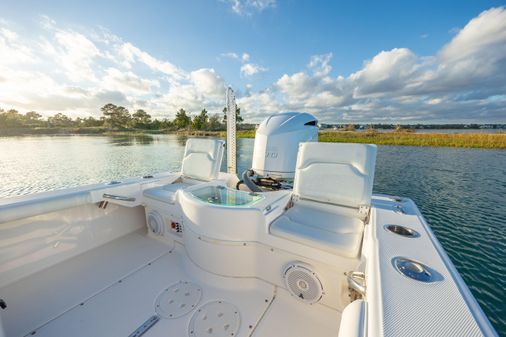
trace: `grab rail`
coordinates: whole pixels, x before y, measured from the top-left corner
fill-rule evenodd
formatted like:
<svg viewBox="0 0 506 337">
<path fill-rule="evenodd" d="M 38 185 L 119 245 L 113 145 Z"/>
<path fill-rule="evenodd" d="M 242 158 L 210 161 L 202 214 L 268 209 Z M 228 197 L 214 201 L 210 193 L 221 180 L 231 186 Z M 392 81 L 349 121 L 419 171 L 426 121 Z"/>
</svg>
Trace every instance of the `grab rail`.
<svg viewBox="0 0 506 337">
<path fill-rule="evenodd" d="M 136 198 L 132 197 L 122 196 L 110 194 L 103 194 L 103 198 L 108 199 L 116 200 L 121 201 L 132 202 L 136 201 Z"/>
</svg>

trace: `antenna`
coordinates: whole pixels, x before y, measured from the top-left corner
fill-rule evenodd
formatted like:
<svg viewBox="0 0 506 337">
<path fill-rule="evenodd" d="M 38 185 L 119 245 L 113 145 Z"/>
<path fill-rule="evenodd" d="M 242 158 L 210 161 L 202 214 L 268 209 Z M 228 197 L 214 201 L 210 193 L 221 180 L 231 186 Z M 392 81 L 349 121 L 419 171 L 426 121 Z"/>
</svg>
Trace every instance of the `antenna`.
<svg viewBox="0 0 506 337">
<path fill-rule="evenodd" d="M 227 122 L 227 137 L 226 141 L 227 151 L 227 173 L 237 174 L 236 159 L 236 107 L 235 96 L 234 92 L 229 85 L 226 92 Z"/>
</svg>

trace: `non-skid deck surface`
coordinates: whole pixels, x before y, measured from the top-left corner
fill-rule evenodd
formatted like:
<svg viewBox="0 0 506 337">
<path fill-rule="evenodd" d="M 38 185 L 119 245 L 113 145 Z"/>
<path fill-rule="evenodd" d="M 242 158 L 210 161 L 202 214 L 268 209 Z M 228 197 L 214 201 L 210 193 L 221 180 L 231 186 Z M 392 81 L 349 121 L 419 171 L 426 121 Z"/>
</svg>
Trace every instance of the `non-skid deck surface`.
<svg viewBox="0 0 506 337">
<path fill-rule="evenodd" d="M 37 328 L 105 289 L 149 262 L 167 253 L 172 247 L 146 237 L 143 233 L 135 232 L 112 241 L 104 245 L 43 270 L 0 289 L 1 298 L 7 302 L 7 309 L 2 311 L 2 319 L 7 336 L 17 337 L 27 335 Z M 71 336 L 71 334 L 63 334 L 60 336 Z"/>
<path fill-rule="evenodd" d="M 140 248 L 137 253 L 144 256 L 144 261 L 128 274 L 92 296 L 81 296 L 81 302 L 50 321 L 38 326 L 29 326 L 29 333 L 34 331 L 36 337 L 81 336 L 127 337 L 131 334 L 149 318 L 156 314 L 157 297 L 169 287 L 182 282 L 188 282 L 200 288 L 202 293 L 198 302 L 191 311 L 177 318 L 162 317 L 143 337 L 172 336 L 176 337 L 193 336 L 190 330 L 192 317 L 211 303 L 216 302 L 228 303 L 237 308 L 240 324 L 234 336 L 307 336 L 310 331 L 312 336 L 337 336 L 339 323 L 337 312 L 318 305 L 308 306 L 293 299 L 285 291 L 265 282 L 255 279 L 225 278 L 205 272 L 196 266 L 187 258 L 183 247 L 177 246 L 169 252 L 166 246 L 146 237 L 140 236 L 135 238 L 125 237 L 131 247 L 134 241 L 150 242 L 159 249 L 158 255 L 154 252 L 144 254 Z M 205 329 L 204 333 L 209 337 L 219 335 L 219 331 Z M 113 259 L 109 258 L 110 268 L 115 270 Z M 7 336 L 20 336 L 20 327 L 16 333 Z M 150 261 L 145 260 L 148 254 L 154 256 Z M 18 326 L 27 326 L 23 321 L 18 321 Z M 121 259 L 118 255 L 116 263 L 120 263 Z M 32 283 L 38 281 L 32 277 Z M 21 314 L 20 319 L 27 316 Z M 94 259 L 98 257 L 91 253 Z M 29 323 L 34 324 L 33 318 Z M 54 297 L 59 297 L 55 292 Z"/>
</svg>

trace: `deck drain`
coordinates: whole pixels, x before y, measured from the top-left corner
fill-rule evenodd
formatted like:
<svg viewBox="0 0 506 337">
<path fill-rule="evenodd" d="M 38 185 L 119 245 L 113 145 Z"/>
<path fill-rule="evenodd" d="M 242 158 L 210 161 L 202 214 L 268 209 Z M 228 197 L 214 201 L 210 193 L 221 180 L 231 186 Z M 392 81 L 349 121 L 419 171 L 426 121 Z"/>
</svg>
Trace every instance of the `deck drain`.
<svg viewBox="0 0 506 337">
<path fill-rule="evenodd" d="M 227 337 L 236 336 L 238 332 L 240 324 L 240 315 L 238 309 L 233 304 L 221 301 L 216 301 L 205 304 L 196 311 L 190 320 L 189 331 L 189 337 Z"/>
<path fill-rule="evenodd" d="M 195 309 L 200 301 L 202 294 L 202 289 L 198 286 L 192 283 L 185 281 L 181 281 L 165 289 L 156 299 L 155 308 L 156 313 L 162 317 L 171 319 L 180 317 Z"/>
</svg>

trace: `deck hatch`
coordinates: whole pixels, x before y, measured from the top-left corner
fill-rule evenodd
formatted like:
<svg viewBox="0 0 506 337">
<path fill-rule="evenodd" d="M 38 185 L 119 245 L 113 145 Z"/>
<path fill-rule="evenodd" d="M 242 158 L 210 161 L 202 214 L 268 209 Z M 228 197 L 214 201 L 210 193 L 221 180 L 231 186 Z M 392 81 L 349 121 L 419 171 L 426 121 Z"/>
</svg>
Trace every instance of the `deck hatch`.
<svg viewBox="0 0 506 337">
<path fill-rule="evenodd" d="M 178 318 L 187 314 L 196 308 L 202 296 L 202 290 L 199 286 L 187 281 L 181 281 L 165 289 L 156 299 L 155 308 L 156 313 L 162 317 L 171 319 Z"/>
<path fill-rule="evenodd" d="M 240 325 L 240 316 L 239 311 L 236 306 L 230 303 L 222 301 L 215 301 L 202 305 L 194 314 L 191 319 L 189 327 L 189 337 L 232 337 L 237 335 Z"/>
</svg>

